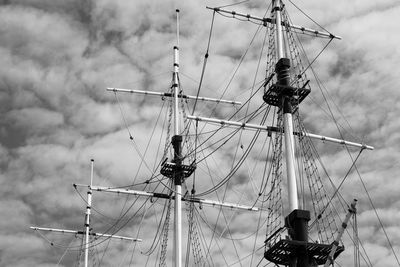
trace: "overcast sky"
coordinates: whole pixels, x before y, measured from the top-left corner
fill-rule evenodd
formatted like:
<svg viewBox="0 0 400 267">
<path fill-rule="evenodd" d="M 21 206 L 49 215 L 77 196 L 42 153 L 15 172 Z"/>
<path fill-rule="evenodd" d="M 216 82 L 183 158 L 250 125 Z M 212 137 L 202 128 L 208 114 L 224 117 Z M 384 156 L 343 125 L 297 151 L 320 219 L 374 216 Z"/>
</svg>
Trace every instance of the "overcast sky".
<svg viewBox="0 0 400 267">
<path fill-rule="evenodd" d="M 199 79 L 211 21 L 212 14 L 205 6 L 220 6 L 232 3 L 231 1 L 209 1 L 37 0 L 1 0 L 0 5 L 0 179 L 0 266 L 55 266 L 66 249 L 51 247 L 47 241 L 29 229 L 30 225 L 74 229 L 83 227 L 85 204 L 72 187 L 72 183 L 89 183 L 90 159 L 95 158 L 96 176 L 99 182 L 117 185 L 128 184 L 136 163 L 132 163 L 133 150 L 122 120 L 119 106 L 113 94 L 105 91 L 106 86 L 162 91 L 169 87 L 173 48 L 175 41 L 174 9 L 181 9 L 181 57 L 182 73 L 195 80 Z M 329 31 L 343 37 L 342 41 L 334 41 L 316 63 L 315 68 L 344 117 L 339 119 L 349 133 L 346 137 L 362 140 L 375 147 L 375 151 L 365 151 L 358 162 L 360 171 L 396 252 L 400 255 L 400 98 L 400 4 L 398 0 L 348 0 L 293 1 Z M 218 17 L 210 55 L 210 68 L 204 94 L 220 88 L 226 81 L 224 72 L 232 72 L 255 30 L 256 25 L 234 22 Z M 345 183 L 351 190 L 343 195 L 360 199 L 358 220 L 360 235 L 374 266 L 387 267 L 397 265 L 373 211 L 355 173 Z M 154 119 L 153 106 L 144 107 L 142 98 L 119 94 L 119 99 L 126 114 L 126 121 L 135 129 L 146 128 L 146 119 Z M 323 125 L 326 115 L 310 100 L 306 108 L 305 122 L 315 131 L 328 135 L 336 135 L 334 125 L 327 124 L 322 130 L 316 127 Z M 333 176 L 342 177 L 350 165 L 348 154 L 326 152 L 322 157 Z M 261 16 L 268 5 L 265 1 L 251 1 L 231 8 Z M 112 243 L 104 266 L 126 254 L 132 247 L 118 243 Z M 294 23 L 308 27 L 316 27 L 287 2 Z M 103 212 L 122 202 L 116 198 L 98 200 L 97 204 Z M 326 43 L 307 40 L 305 49 L 315 56 Z M 72 237 L 62 235 L 55 238 L 57 244 L 67 247 Z M 233 84 L 236 89 L 252 80 L 244 75 Z M 187 94 L 195 94 L 196 84 L 187 78 Z M 130 224 L 122 233 L 128 235 L 137 230 Z M 59 264 L 69 266 L 76 253 Z M 138 143 L 146 137 L 135 132 Z M 322 100 L 317 94 L 314 101 Z"/>
</svg>

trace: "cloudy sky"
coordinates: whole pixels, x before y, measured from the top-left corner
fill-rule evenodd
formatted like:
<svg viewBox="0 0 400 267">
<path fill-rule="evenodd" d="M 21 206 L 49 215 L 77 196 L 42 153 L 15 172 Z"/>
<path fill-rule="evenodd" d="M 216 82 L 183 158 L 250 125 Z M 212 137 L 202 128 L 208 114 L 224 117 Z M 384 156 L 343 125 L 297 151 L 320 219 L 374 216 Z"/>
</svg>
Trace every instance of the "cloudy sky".
<svg viewBox="0 0 400 267">
<path fill-rule="evenodd" d="M 103 185 L 109 184 L 120 186 L 132 183 L 132 176 L 139 163 L 133 159 L 137 154 L 129 139 L 120 110 L 122 108 L 127 123 L 138 144 L 144 144 L 147 136 L 140 133 L 139 129 L 150 129 L 147 121 L 156 119 L 157 115 L 153 111 L 162 101 L 155 101 L 144 104 L 144 98 L 130 95 L 118 95 L 119 104 L 113 94 L 105 91 L 108 86 L 146 90 L 164 91 L 168 89 L 171 78 L 172 48 L 175 42 L 175 8 L 181 9 L 181 77 L 188 94 L 195 94 L 200 74 L 210 26 L 212 13 L 204 7 L 229 5 L 233 1 L 177 1 L 45 0 L 1 0 L 0 5 L 0 169 L 0 215 L 0 266 L 53 266 L 60 262 L 60 266 L 70 266 L 76 258 L 76 251 L 68 252 L 62 260 L 66 246 L 75 247 L 80 242 L 67 235 L 45 235 L 59 247 L 51 246 L 46 239 L 29 229 L 30 225 L 72 229 L 83 228 L 85 203 L 74 189 L 71 183 L 88 183 L 90 175 L 90 159 L 95 159 L 96 181 Z M 310 1 L 293 1 L 327 29 L 344 38 L 333 42 L 314 65 L 334 102 L 341 109 L 333 111 L 346 130 L 346 137 L 364 141 L 376 147 L 375 151 L 364 151 L 358 162 L 358 167 L 396 252 L 400 256 L 400 120 L 398 116 L 400 112 L 400 34 L 400 4 L 398 0 L 385 0 L 329 1 L 314 0 Z M 253 24 L 217 17 L 203 94 L 223 89 L 257 27 Z M 356 173 L 352 172 L 345 184 L 351 191 L 343 191 L 344 197 L 360 199 L 358 220 L 360 236 L 374 266 L 398 266 Z M 317 93 L 304 107 L 306 124 L 322 134 L 337 136 L 334 124 L 325 124 L 326 114 L 318 107 L 322 97 Z M 322 157 L 332 177 L 343 177 L 350 164 L 347 152 L 329 152 L 325 148 Z M 94 194 L 95 204 L 104 216 L 96 215 L 99 221 L 118 216 L 120 211 L 113 206 L 130 203 L 117 197 L 106 197 Z M 133 246 L 111 241 L 102 264 L 107 267 L 114 260 L 128 255 L 122 266 L 128 265 Z M 250 1 L 232 8 L 260 16 L 264 14 L 269 1 Z M 317 27 L 288 2 L 287 7 L 294 23 L 308 27 Z M 249 87 L 253 78 L 242 71 L 232 83 L 233 88 Z M 314 57 L 327 42 L 319 40 L 307 40 L 304 47 Z M 119 234 L 135 236 L 137 229 L 129 223 Z M 244 63 L 247 70 L 252 70 L 257 54 Z M 242 243 L 243 251 L 253 244 Z M 138 266 L 144 264 L 135 257 L 134 263 Z M 241 92 L 227 93 L 231 97 Z"/>
</svg>

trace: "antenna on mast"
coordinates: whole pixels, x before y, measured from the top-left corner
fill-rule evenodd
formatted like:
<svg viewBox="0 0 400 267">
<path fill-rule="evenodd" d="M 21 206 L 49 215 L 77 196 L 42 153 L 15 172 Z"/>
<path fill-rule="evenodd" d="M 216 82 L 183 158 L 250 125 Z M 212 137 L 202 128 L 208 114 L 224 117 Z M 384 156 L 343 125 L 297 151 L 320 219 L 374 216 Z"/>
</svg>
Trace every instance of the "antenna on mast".
<svg viewBox="0 0 400 267">
<path fill-rule="evenodd" d="M 176 9 L 176 15 L 177 31 L 176 30 L 177 38 L 177 45 L 179 48 L 179 37 L 180 29 L 179 25 L 180 27 L 179 22 L 179 14 L 180 10 L 178 9 Z"/>
</svg>

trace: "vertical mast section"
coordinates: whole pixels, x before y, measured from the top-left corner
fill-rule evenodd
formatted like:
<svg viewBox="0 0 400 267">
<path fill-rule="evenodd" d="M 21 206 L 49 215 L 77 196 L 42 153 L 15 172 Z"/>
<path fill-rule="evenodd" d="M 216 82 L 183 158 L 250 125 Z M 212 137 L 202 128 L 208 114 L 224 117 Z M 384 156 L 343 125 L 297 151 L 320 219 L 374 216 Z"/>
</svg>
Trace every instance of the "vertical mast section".
<svg viewBox="0 0 400 267">
<path fill-rule="evenodd" d="M 176 9 L 177 37 L 177 44 L 174 48 L 174 71 L 173 75 L 174 113 L 174 134 L 175 134 L 172 138 L 172 143 L 174 151 L 174 163 L 176 164 L 176 168 L 173 176 L 175 186 L 174 213 L 174 259 L 175 267 L 181 267 L 182 249 L 182 213 L 181 202 L 182 190 L 181 186 L 182 182 L 182 175 L 181 168 L 182 160 L 181 149 L 182 137 L 179 133 L 179 88 L 179 19 L 179 9 Z"/>
<path fill-rule="evenodd" d="M 298 200 L 295 167 L 296 165 L 293 131 L 292 106 L 290 97 L 283 94 L 281 100 L 281 108 L 283 108 L 284 129 L 285 143 L 285 152 L 287 175 L 289 205 L 290 212 L 298 208 Z M 275 12 L 276 28 L 277 62 L 276 69 L 278 84 L 282 86 L 290 86 L 290 60 L 285 57 L 283 34 L 281 11 L 282 6 L 281 4 L 281 0 L 273 0 L 273 11 Z"/>
<path fill-rule="evenodd" d="M 310 212 L 305 210 L 299 210 L 298 203 L 297 187 L 295 167 L 295 151 L 293 131 L 292 104 L 293 97 L 295 90 L 287 90 L 290 86 L 290 59 L 285 57 L 282 22 L 281 9 L 282 11 L 282 4 L 281 0 L 273 0 L 273 9 L 275 13 L 276 25 L 277 58 L 278 57 L 275 71 L 277 75 L 277 84 L 280 88 L 280 108 L 283 113 L 285 148 L 285 154 L 287 174 L 287 181 L 289 204 L 289 210 L 290 214 L 285 218 L 285 224 L 290 230 L 288 232 L 290 237 L 294 240 L 304 242 L 308 242 L 308 222 L 310 219 Z M 289 267 L 309 267 L 309 257 L 306 246 L 300 246 L 295 253 L 289 260 Z"/>
<path fill-rule="evenodd" d="M 275 22 L 276 27 L 275 36 L 276 34 L 277 54 L 277 61 L 284 57 L 283 40 L 282 24 L 281 11 L 281 0 L 273 0 L 273 12 L 275 12 L 274 16 L 275 18 L 276 24 Z"/>
<path fill-rule="evenodd" d="M 177 43 L 175 47 L 174 45 L 174 63 L 173 80 L 173 84 L 174 106 L 174 134 L 177 135 L 179 134 L 179 76 L 178 78 L 179 72 L 179 9 L 177 9 L 176 12 L 177 34 Z"/>
<path fill-rule="evenodd" d="M 174 197 L 174 234 L 173 249 L 174 247 L 173 258 L 174 266 L 181 267 L 182 253 L 182 197 L 182 181 L 193 173 L 196 168 L 195 162 L 189 165 L 183 164 L 182 149 L 182 135 L 180 135 L 179 118 L 179 100 L 181 96 L 179 84 L 179 9 L 176 10 L 177 26 L 177 44 L 174 48 L 174 66 L 172 86 L 172 95 L 174 99 L 174 134 L 172 137 L 171 142 L 173 149 L 174 156 L 172 162 L 163 162 L 160 173 L 165 176 L 171 178 L 174 184 L 174 189 L 175 193 Z"/>
<path fill-rule="evenodd" d="M 85 216 L 85 240 L 84 259 L 84 267 L 88 267 L 88 258 L 89 246 L 90 226 L 91 202 L 92 204 L 92 189 L 93 177 L 94 161 L 95 160 L 91 159 L 91 171 L 90 182 L 90 186 L 87 192 L 87 206 Z"/>
<path fill-rule="evenodd" d="M 276 264 L 292 267 L 308 267 L 320 265 L 325 263 L 330 255 L 332 259 L 336 258 L 339 253 L 343 251 L 343 247 L 334 247 L 333 244 L 321 244 L 308 241 L 308 223 L 310 219 L 310 210 L 299 209 L 296 178 L 296 163 L 293 130 L 293 122 L 292 113 L 311 91 L 304 86 L 299 88 L 291 86 L 290 81 L 290 73 L 291 63 L 289 58 L 287 58 L 287 48 L 284 41 L 284 27 L 288 27 L 288 21 L 282 21 L 282 0 L 272 0 L 275 29 L 276 47 L 276 61 L 275 70 L 277 78 L 276 84 L 272 84 L 264 94 L 263 98 L 265 102 L 271 105 L 279 107 L 283 114 L 284 126 L 285 152 L 286 168 L 289 205 L 289 214 L 285 218 L 285 226 L 288 231 L 289 239 L 281 239 L 264 252 L 264 257 L 268 260 Z"/>
</svg>

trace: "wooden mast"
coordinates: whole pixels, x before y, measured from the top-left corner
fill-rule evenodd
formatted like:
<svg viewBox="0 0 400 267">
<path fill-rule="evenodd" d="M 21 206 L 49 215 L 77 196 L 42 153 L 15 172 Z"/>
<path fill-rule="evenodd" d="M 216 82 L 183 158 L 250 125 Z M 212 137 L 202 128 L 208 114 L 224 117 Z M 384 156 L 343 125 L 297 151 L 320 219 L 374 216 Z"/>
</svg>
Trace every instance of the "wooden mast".
<svg viewBox="0 0 400 267">
<path fill-rule="evenodd" d="M 181 168 L 182 162 L 182 153 L 181 149 L 182 143 L 182 137 L 179 133 L 179 95 L 180 91 L 179 84 L 179 9 L 176 9 L 177 39 L 177 43 L 174 47 L 174 65 L 173 80 L 174 110 L 174 135 L 172 138 L 172 143 L 174 151 L 174 158 L 173 160 L 176 165 L 173 180 L 175 187 L 174 212 L 174 263 L 175 267 L 181 267 L 182 249 L 182 209 L 181 205 L 182 191 L 182 172 Z"/>
<path fill-rule="evenodd" d="M 91 167 L 90 182 L 90 186 L 87 192 L 87 205 L 85 217 L 85 240 L 84 259 L 84 267 L 88 267 L 88 260 L 89 246 L 90 226 L 91 202 L 92 204 L 92 191 L 91 187 L 93 183 L 94 159 L 91 159 Z"/>
</svg>

